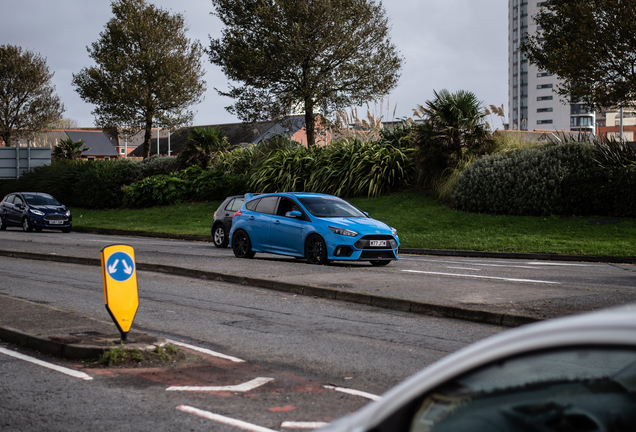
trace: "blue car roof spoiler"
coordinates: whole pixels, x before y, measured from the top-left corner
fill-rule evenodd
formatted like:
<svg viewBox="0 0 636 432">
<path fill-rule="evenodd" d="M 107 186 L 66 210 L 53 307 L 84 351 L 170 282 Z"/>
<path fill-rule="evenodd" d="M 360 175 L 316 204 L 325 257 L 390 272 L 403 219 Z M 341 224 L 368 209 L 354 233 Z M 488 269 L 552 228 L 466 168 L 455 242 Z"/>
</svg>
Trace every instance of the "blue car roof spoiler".
<svg viewBox="0 0 636 432">
<path fill-rule="evenodd" d="M 244 195 L 245 201 L 246 202 L 250 200 L 253 199 L 254 195 L 251 193 L 247 193 Z"/>
</svg>

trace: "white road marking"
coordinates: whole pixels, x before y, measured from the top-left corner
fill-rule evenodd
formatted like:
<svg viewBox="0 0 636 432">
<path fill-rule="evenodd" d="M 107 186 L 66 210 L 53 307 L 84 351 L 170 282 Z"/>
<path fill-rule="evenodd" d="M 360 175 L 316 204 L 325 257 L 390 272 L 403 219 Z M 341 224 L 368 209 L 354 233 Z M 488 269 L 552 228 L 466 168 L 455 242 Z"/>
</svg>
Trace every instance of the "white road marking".
<svg viewBox="0 0 636 432">
<path fill-rule="evenodd" d="M 167 388 L 166 391 L 218 391 L 241 392 L 247 392 L 259 387 L 275 379 L 272 378 L 259 377 L 249 381 L 238 385 L 222 386 L 172 386 Z"/>
<path fill-rule="evenodd" d="M 495 280 L 500 280 L 512 282 L 533 283 L 546 284 L 550 284 L 561 285 L 557 282 L 526 279 L 520 279 L 497 277 L 474 275 L 457 274 L 451 273 L 433 272 L 413 270 L 401 270 L 405 272 L 434 275 L 448 276 L 470 278 L 486 279 Z"/>
<path fill-rule="evenodd" d="M 416 259 L 400 258 L 400 260 L 409 260 L 422 262 L 423 261 L 429 262 L 437 264 L 462 264 L 464 265 L 468 264 L 476 266 L 502 267 L 509 268 L 517 268 L 534 269 L 538 268 L 535 266 L 531 267 L 526 265 L 506 264 L 490 264 L 474 262 L 457 261 L 439 260 Z M 542 263 L 537 263 L 536 265 L 542 265 Z"/>
<path fill-rule="evenodd" d="M 273 430 L 263 427 L 235 419 L 216 414 L 185 405 L 180 405 L 175 408 L 182 411 L 189 413 L 220 423 L 240 428 L 241 429 L 256 432 L 277 432 Z"/>
<path fill-rule="evenodd" d="M 472 268 L 456 267 L 447 266 L 446 268 L 451 269 L 465 270 L 474 271 L 481 271 L 481 269 Z"/>
<path fill-rule="evenodd" d="M 329 424 L 325 422 L 299 422 L 289 421 L 285 421 L 281 424 L 281 428 L 305 429 L 318 429 Z"/>
<path fill-rule="evenodd" d="M 168 340 L 169 343 L 187 348 L 209 355 L 229 360 L 233 362 L 245 362 L 245 360 L 223 354 L 210 350 L 192 345 L 184 343 L 171 340 Z"/>
<path fill-rule="evenodd" d="M 376 401 L 381 399 L 381 397 L 377 395 L 361 391 L 348 388 L 332 386 L 328 385 L 324 385 L 323 387 L 329 389 L 340 392 L 352 395 L 363 397 L 372 400 Z"/>
<path fill-rule="evenodd" d="M 535 266 L 537 265 L 558 266 L 566 266 L 585 267 L 590 267 L 594 265 L 588 264 L 568 263 L 547 262 L 530 262 L 527 264 Z"/>
<path fill-rule="evenodd" d="M 60 372 L 67 375 L 85 380 L 93 380 L 93 378 L 87 374 L 82 372 L 56 365 L 51 363 L 45 362 L 35 358 L 0 347 L 0 353 L 16 358 L 26 361 L 30 362 L 37 365 Z"/>
</svg>

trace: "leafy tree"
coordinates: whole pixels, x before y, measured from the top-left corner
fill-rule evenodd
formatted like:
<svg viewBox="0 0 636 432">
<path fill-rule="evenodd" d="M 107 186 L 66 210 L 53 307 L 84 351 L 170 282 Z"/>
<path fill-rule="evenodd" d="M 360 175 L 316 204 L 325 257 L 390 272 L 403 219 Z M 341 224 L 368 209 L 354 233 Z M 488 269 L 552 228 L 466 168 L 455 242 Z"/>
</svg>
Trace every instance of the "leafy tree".
<svg viewBox="0 0 636 432">
<path fill-rule="evenodd" d="M 30 136 L 35 132 L 46 128 L 52 123 L 60 119 L 64 111 L 64 107 L 58 96 L 54 94 L 55 88 L 51 83 L 52 76 L 46 64 L 46 60 L 39 55 L 30 51 L 23 51 L 21 47 L 10 45 L 0 45 L 0 134 L 6 146 L 10 146 L 15 140 Z"/>
<path fill-rule="evenodd" d="M 229 92 L 217 91 L 236 100 L 227 110 L 247 122 L 269 119 L 280 119 L 292 113 L 299 104 L 304 112 L 308 142 L 310 146 L 315 144 L 315 112 L 318 107 L 325 115 L 346 107 L 359 105 L 387 93 L 396 86 L 402 61 L 395 46 L 390 42 L 388 20 L 383 5 L 372 0 L 212 0 L 215 9 L 213 14 L 219 17 L 225 26 L 221 39 L 212 40 L 208 52 L 212 63 L 221 66 L 227 78 L 242 85 L 229 85 Z"/>
<path fill-rule="evenodd" d="M 483 152 L 492 141 L 485 119 L 486 111 L 474 93 L 462 90 L 452 93 L 444 89 L 439 92 L 434 91 L 434 99 L 426 102 L 425 106 L 420 106 L 414 110 L 414 115 L 425 119 L 424 123 L 414 128 L 415 141 L 419 149 L 419 159 L 431 161 L 441 169 L 454 166 L 461 160 L 464 155 L 477 154 Z"/>
<path fill-rule="evenodd" d="M 535 35 L 529 37 L 521 45 L 529 60 L 540 68 L 558 76 L 562 81 L 558 88 L 558 93 L 564 97 L 582 100 L 588 106 L 600 109 L 616 107 L 623 103 L 632 103 L 636 98 L 636 72 L 634 66 L 636 62 L 636 23 L 633 18 L 636 13 L 636 1 L 598 0 L 550 0 L 545 2 L 539 13 L 533 17 L 542 30 Z"/>
<path fill-rule="evenodd" d="M 227 149 L 228 143 L 225 132 L 220 127 L 206 127 L 202 128 L 196 127 L 188 132 L 188 137 L 183 150 L 179 156 L 180 163 L 184 166 L 197 165 L 205 169 L 211 164 L 215 157 L 216 153 Z"/>
<path fill-rule="evenodd" d="M 61 129 L 65 130 L 72 129 L 76 129 L 80 127 L 80 125 L 78 121 L 74 119 L 67 118 L 63 118 L 59 120 L 50 124 L 49 127 L 52 129 Z"/>
<path fill-rule="evenodd" d="M 84 145 L 84 141 L 81 139 L 75 142 L 70 138 L 66 138 L 68 139 L 62 140 L 54 147 L 52 151 L 52 155 L 54 159 L 66 159 L 75 160 L 79 159 L 84 151 L 90 150 L 90 148 L 80 148 Z"/>
<path fill-rule="evenodd" d="M 187 38 L 184 17 L 147 4 L 145 0 L 117 0 L 112 3 L 113 18 L 108 22 L 98 41 L 86 48 L 97 66 L 85 68 L 73 77 L 73 84 L 82 99 L 95 105 L 96 126 L 105 127 L 122 126 L 132 131 L 145 130 L 143 147 L 145 158 L 149 157 L 152 126 L 167 128 L 179 127 L 192 122 L 194 112 L 187 110 L 190 105 L 200 102 L 206 87 L 202 78 L 204 74 L 201 63 L 202 47 L 199 41 L 192 42 Z"/>
</svg>

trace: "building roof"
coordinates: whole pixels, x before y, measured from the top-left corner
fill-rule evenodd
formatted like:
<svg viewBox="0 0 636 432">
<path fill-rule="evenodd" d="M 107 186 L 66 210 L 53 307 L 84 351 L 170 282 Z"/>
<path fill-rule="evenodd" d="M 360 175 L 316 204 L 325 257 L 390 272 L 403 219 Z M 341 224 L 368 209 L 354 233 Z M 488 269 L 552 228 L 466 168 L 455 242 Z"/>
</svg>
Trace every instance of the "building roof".
<svg viewBox="0 0 636 432">
<path fill-rule="evenodd" d="M 70 138 L 74 141 L 83 140 L 84 144 L 81 149 L 90 148 L 90 150 L 83 152 L 83 156 L 106 157 L 117 157 L 118 153 L 114 145 L 116 145 L 116 139 L 108 136 L 106 132 L 98 129 L 84 129 L 64 130 L 60 129 L 58 130 L 49 130 L 36 133 L 30 141 L 30 145 L 34 147 L 47 147 L 54 148 L 59 142 Z M 21 139 L 17 142 L 22 146 L 26 145 L 26 139 Z"/>
<path fill-rule="evenodd" d="M 109 139 L 104 132 L 100 130 L 101 131 L 66 131 L 67 136 L 75 142 L 81 140 L 85 141 L 81 149 L 89 148 L 81 154 L 84 156 L 104 156 L 117 157 L 118 153 Z"/>
<path fill-rule="evenodd" d="M 305 126 L 304 116 L 292 116 L 285 120 L 280 122 L 259 122 L 251 124 L 239 123 L 199 126 L 200 128 L 207 127 L 219 127 L 225 132 L 230 146 L 235 146 L 247 144 L 257 144 L 261 141 L 277 134 L 285 134 L 292 135 L 297 132 Z M 188 134 L 195 127 L 187 127 L 179 130 L 170 135 L 170 148 L 171 154 L 178 153 L 182 151 L 187 140 Z M 168 154 L 168 137 L 164 136 L 164 132 L 162 129 L 159 140 L 159 154 Z M 150 145 L 150 155 L 157 154 L 156 133 L 154 129 Z M 143 156 L 143 146 L 139 145 L 136 149 L 131 152 L 128 156 Z"/>
</svg>

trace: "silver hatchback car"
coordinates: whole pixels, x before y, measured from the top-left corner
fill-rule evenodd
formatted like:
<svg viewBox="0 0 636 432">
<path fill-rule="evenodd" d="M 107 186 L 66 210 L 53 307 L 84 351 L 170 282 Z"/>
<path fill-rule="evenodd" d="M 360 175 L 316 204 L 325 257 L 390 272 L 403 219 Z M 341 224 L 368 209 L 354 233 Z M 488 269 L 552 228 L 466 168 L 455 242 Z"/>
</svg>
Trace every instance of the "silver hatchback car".
<svg viewBox="0 0 636 432">
<path fill-rule="evenodd" d="M 517 328 L 469 346 L 424 369 L 361 410 L 324 427 L 321 431 L 340 432 L 442 432 L 493 431 L 552 432 L 597 431 L 630 432 L 636 430 L 636 305 L 548 321 Z"/>
</svg>

